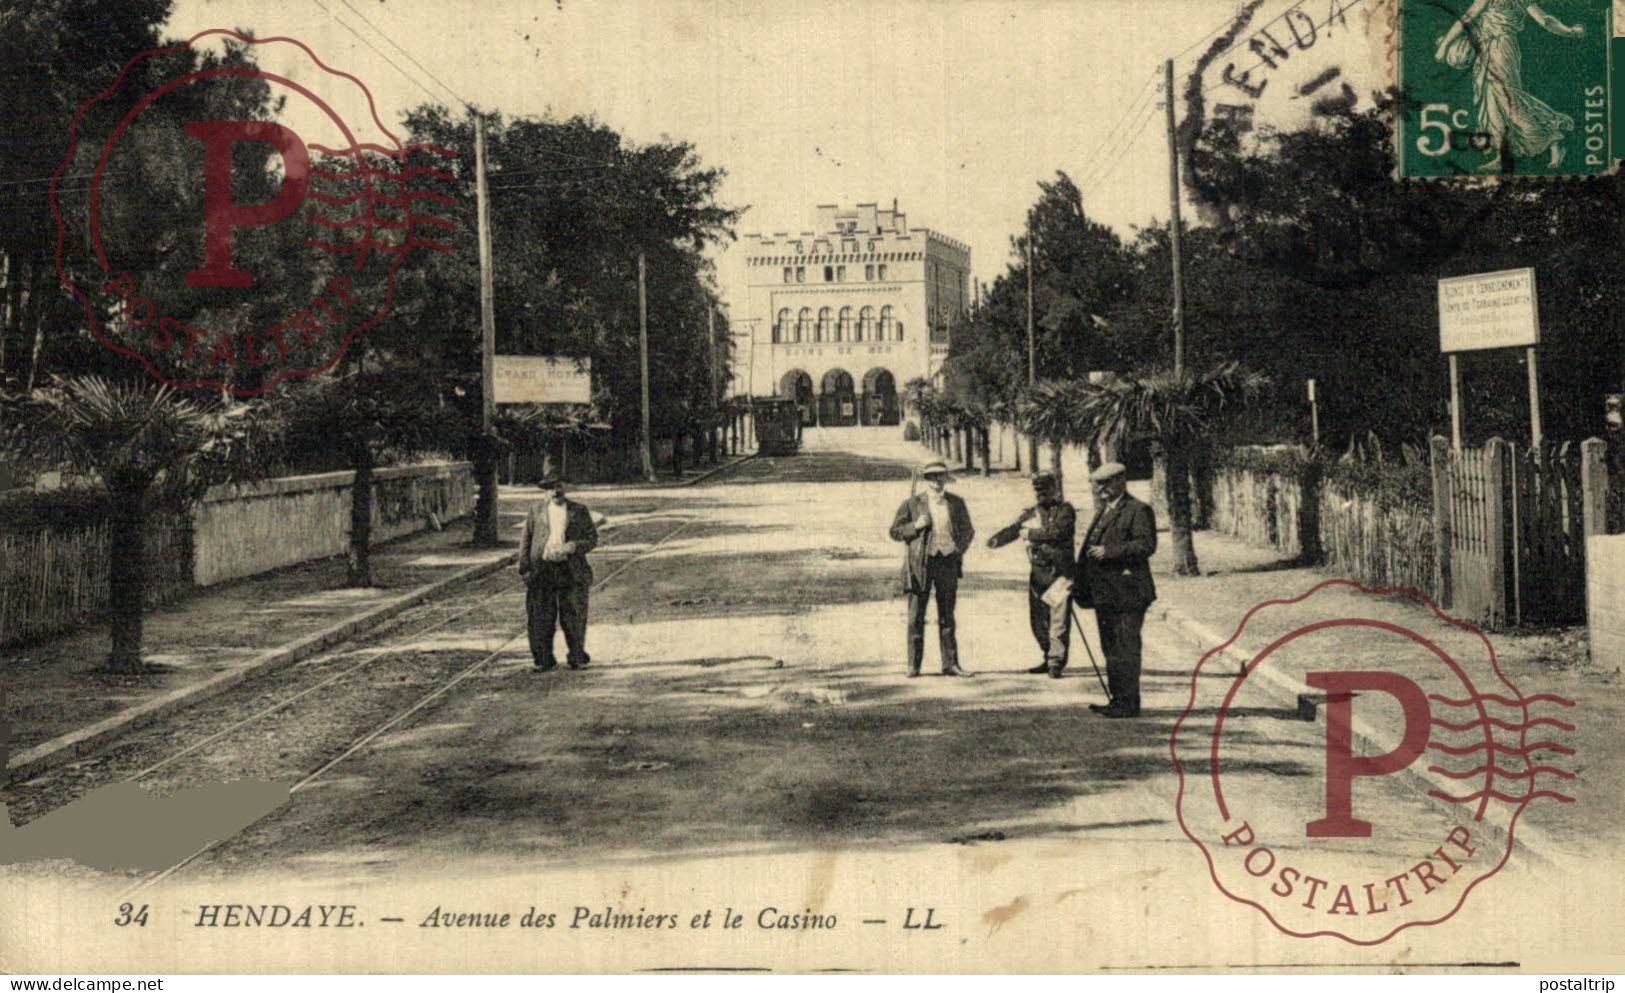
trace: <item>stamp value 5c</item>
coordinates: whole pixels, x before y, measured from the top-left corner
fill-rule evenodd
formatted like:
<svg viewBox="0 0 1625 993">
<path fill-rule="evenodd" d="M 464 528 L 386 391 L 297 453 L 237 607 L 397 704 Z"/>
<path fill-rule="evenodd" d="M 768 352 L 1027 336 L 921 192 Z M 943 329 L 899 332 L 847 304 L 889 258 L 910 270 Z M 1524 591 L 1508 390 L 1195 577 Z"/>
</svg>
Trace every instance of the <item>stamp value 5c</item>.
<svg viewBox="0 0 1625 993">
<path fill-rule="evenodd" d="M 1615 13 L 1609 0 L 1400 0 L 1395 57 L 1401 101 L 1396 131 L 1398 171 L 1402 177 L 1503 176 L 1569 177 L 1604 174 L 1614 168 L 1612 57 Z"/>
</svg>

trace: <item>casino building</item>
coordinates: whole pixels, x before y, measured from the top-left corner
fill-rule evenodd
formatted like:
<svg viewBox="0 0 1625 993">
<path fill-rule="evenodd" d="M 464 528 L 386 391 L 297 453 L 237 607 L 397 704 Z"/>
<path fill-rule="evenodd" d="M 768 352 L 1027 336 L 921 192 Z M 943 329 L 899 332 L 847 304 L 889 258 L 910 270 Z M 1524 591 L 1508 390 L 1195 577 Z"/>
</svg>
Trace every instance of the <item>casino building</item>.
<svg viewBox="0 0 1625 993">
<path fill-rule="evenodd" d="M 947 354 L 950 337 L 969 307 L 970 250 L 967 245 L 931 229 L 911 226 L 894 202 L 889 210 L 867 202 L 846 210 L 833 205 L 817 205 L 812 231 L 743 235 L 745 307 L 733 320 L 750 331 L 750 347 L 739 359 L 746 367 L 750 395 L 794 397 L 805 425 L 896 425 L 901 419 L 900 391 L 912 378 L 934 376 Z"/>
</svg>

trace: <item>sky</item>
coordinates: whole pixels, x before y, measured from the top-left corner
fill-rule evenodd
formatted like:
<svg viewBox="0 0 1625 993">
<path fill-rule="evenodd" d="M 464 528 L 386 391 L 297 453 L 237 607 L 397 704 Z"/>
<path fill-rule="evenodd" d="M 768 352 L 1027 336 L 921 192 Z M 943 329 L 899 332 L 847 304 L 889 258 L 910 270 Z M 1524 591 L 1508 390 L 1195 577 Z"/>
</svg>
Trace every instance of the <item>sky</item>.
<svg viewBox="0 0 1625 993">
<path fill-rule="evenodd" d="M 692 143 L 703 161 L 727 169 L 722 201 L 749 208 L 739 232 L 807 231 L 815 203 L 898 202 L 912 225 L 929 227 L 971 244 L 974 275 L 987 282 L 1010 262 L 1009 242 L 1043 181 L 1063 169 L 1083 188 L 1087 213 L 1125 234 L 1169 215 L 1168 152 L 1161 92 L 1162 60 L 1176 58 L 1176 89 L 1237 9 L 1229 0 L 545 0 L 177 0 L 168 31 L 181 38 L 212 28 L 249 28 L 259 37 L 288 36 L 303 42 L 325 63 L 363 80 L 387 128 L 419 102 L 464 102 L 514 115 L 591 115 L 635 141 L 680 140 Z M 1334 68 L 1364 103 L 1383 70 L 1378 13 L 1390 0 L 1265 0 L 1252 20 L 1292 50 L 1272 69 L 1243 46 L 1218 59 L 1202 76 L 1206 101 L 1255 104 L 1255 122 L 1289 127 L 1303 120 L 1309 100 L 1295 97 L 1295 87 Z M 310 63 L 286 43 L 262 46 L 261 65 L 300 81 Z M 1256 101 L 1220 79 L 1227 62 L 1269 78 Z M 723 293 L 731 296 L 738 248 L 718 258 Z M 311 109 L 292 96 L 284 121 L 302 133 Z M 366 119 L 360 98 L 336 109 L 348 122 Z M 1293 46 L 1292 27 L 1313 44 Z"/>
</svg>

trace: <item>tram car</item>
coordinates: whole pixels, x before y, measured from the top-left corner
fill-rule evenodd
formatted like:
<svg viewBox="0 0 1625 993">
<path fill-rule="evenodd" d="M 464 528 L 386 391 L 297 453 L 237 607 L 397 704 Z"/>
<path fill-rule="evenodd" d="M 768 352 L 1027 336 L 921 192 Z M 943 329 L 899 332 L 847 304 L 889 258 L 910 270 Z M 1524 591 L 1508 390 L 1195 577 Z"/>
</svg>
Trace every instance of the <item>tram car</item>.
<svg viewBox="0 0 1625 993">
<path fill-rule="evenodd" d="M 753 424 L 759 452 L 768 455 L 792 455 L 799 450 L 801 439 L 801 422 L 800 409 L 794 400 L 786 398 L 755 398 L 752 403 Z"/>
</svg>

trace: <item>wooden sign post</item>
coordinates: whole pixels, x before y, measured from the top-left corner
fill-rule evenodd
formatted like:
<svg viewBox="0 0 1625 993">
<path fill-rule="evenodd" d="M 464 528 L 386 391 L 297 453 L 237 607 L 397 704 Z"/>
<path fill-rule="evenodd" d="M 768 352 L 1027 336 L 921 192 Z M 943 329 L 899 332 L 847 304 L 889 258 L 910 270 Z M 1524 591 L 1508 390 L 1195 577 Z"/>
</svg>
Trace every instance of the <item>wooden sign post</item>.
<svg viewBox="0 0 1625 993">
<path fill-rule="evenodd" d="M 1452 446 L 1458 451 L 1462 446 L 1463 415 L 1457 354 L 1464 351 L 1525 347 L 1528 372 L 1532 444 L 1537 448 L 1542 440 L 1538 373 L 1535 354 L 1539 339 L 1539 327 L 1535 272 L 1533 267 L 1442 279 L 1438 283 L 1440 346 L 1448 358 L 1451 398 Z"/>
</svg>

